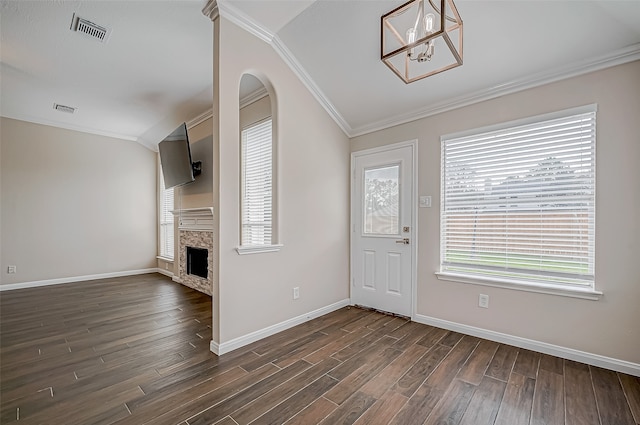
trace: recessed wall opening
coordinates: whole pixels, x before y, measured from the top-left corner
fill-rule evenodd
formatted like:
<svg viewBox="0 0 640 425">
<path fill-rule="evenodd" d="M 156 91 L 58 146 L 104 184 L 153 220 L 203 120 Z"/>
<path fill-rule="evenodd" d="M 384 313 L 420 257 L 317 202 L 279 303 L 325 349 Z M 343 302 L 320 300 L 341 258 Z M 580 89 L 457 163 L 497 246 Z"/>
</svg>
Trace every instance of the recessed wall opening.
<svg viewBox="0 0 640 425">
<path fill-rule="evenodd" d="M 208 250 L 206 249 L 187 246 L 186 248 L 187 266 L 187 274 L 192 275 L 198 276 L 207 280 L 208 276 Z"/>
</svg>

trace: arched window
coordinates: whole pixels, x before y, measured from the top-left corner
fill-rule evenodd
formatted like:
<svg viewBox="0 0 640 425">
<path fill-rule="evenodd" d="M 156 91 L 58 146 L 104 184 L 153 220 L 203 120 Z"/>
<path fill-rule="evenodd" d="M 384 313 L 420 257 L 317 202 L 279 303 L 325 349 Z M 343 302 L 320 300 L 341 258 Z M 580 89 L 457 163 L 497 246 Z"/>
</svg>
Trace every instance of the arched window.
<svg viewBox="0 0 640 425">
<path fill-rule="evenodd" d="M 276 167 L 274 119 L 272 111 L 272 98 L 263 83 L 254 76 L 245 73 L 240 82 L 240 165 L 241 191 L 240 220 L 241 224 L 240 235 L 240 246 L 237 250 L 239 254 L 273 251 L 278 250 L 276 215 Z"/>
</svg>

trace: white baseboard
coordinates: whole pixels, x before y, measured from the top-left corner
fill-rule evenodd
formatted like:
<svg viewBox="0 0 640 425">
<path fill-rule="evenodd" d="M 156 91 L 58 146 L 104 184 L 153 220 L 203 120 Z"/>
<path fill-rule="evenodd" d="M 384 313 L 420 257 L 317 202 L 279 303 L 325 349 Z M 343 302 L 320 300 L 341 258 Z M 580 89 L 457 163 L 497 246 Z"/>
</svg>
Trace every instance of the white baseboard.
<svg viewBox="0 0 640 425">
<path fill-rule="evenodd" d="M 640 377 L 640 364 L 617 359 L 538 341 L 484 329 L 448 321 L 418 314 L 412 319 L 419 323 L 425 324 L 478 337 L 489 340 L 535 351 L 575 361 L 592 365 Z"/>
<path fill-rule="evenodd" d="M 617 359 L 529 339 L 426 316 L 417 314 L 412 319 L 417 322 L 523 348 L 628 374 L 640 377 L 640 364 Z M 330 305 L 237 338 L 221 344 L 211 341 L 210 350 L 217 355 L 221 355 L 321 316 L 352 304 L 349 299 L 345 299 Z M 179 278 L 168 271 L 156 268 L 133 270 L 35 281 L 0 285 L 0 292 L 5 291 L 85 281 L 152 273 L 156 272 L 172 278 L 173 281 L 180 283 Z"/>
<path fill-rule="evenodd" d="M 174 275 L 171 271 L 160 268 L 157 268 L 156 272 L 166 276 L 173 279 L 171 280 L 174 280 Z"/>
<path fill-rule="evenodd" d="M 350 299 L 345 299 L 330 305 L 279 323 L 220 344 L 213 341 L 210 342 L 210 350 L 217 355 L 221 355 L 280 332 L 308 321 L 345 307 L 351 305 Z"/>
<path fill-rule="evenodd" d="M 220 353 L 219 344 L 212 340 L 210 342 L 210 351 L 217 355 L 221 355 Z"/>
<path fill-rule="evenodd" d="M 99 274 L 61 278 L 36 281 L 24 282 L 0 285 L 0 292 L 19 289 L 31 288 L 68 283 L 119 277 L 144 274 L 157 272 L 164 274 L 162 270 L 157 268 L 148 268 L 146 269 L 141 269 Z"/>
</svg>

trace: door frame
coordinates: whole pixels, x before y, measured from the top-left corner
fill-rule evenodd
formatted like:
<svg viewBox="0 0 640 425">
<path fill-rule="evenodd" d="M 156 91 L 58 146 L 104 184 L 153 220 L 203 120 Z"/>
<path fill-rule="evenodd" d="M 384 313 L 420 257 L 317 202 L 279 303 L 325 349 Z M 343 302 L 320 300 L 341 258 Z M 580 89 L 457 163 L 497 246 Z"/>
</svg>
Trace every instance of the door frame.
<svg viewBox="0 0 640 425">
<path fill-rule="evenodd" d="M 411 303 L 410 319 L 415 321 L 417 296 L 417 280 L 418 238 L 419 233 L 417 216 L 418 212 L 418 183 L 418 139 L 411 140 L 394 143 L 388 145 L 351 152 L 350 179 L 350 224 L 349 228 L 350 232 L 350 269 L 349 284 L 350 304 L 353 305 L 352 298 L 352 294 L 355 286 L 354 267 L 354 240 L 356 231 L 355 218 L 359 203 L 355 198 L 356 165 L 356 158 L 373 154 L 382 153 L 395 150 L 401 148 L 410 147 L 411 151 L 412 159 L 411 159 L 413 171 L 410 177 L 412 182 L 412 187 L 410 191 L 412 199 L 409 200 L 412 232 L 412 242 L 410 245 L 411 271 L 411 287 L 410 291 Z"/>
</svg>

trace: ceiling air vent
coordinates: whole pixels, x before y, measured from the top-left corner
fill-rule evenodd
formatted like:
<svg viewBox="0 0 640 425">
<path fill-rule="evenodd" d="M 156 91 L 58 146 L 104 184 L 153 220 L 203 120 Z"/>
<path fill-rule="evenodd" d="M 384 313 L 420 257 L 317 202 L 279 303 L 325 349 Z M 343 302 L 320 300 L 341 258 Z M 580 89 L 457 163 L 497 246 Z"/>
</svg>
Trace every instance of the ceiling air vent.
<svg viewBox="0 0 640 425">
<path fill-rule="evenodd" d="M 76 110 L 77 108 L 72 107 L 55 103 L 54 104 L 54 109 L 58 111 L 73 114 Z"/>
<path fill-rule="evenodd" d="M 93 39 L 97 40 L 103 43 L 107 41 L 110 33 L 110 29 L 99 25 L 78 16 L 74 13 L 70 30 L 78 32 Z"/>
</svg>

